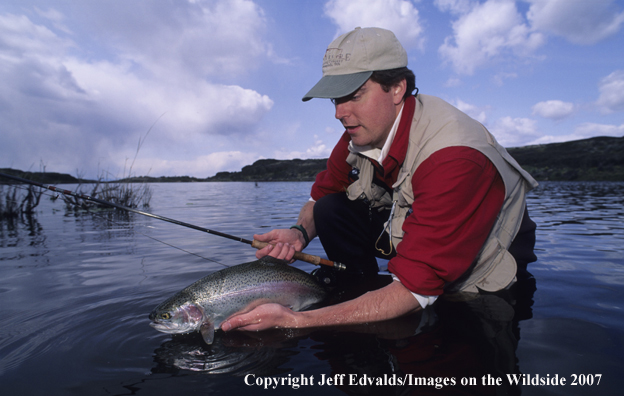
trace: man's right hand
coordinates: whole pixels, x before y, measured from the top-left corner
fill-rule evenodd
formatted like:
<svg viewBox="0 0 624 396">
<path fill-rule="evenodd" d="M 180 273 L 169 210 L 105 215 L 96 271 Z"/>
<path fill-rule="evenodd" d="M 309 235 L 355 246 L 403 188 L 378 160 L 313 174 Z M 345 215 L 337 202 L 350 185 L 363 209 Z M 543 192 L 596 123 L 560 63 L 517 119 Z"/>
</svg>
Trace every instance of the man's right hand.
<svg viewBox="0 0 624 396">
<path fill-rule="evenodd" d="M 304 246 L 304 239 L 300 231 L 293 229 L 276 229 L 264 234 L 257 234 L 253 236 L 255 240 L 268 243 L 266 247 L 259 249 L 256 253 L 256 258 L 261 258 L 268 255 L 273 257 L 291 262 L 294 262 L 293 257 L 296 251 L 301 251 Z"/>
</svg>

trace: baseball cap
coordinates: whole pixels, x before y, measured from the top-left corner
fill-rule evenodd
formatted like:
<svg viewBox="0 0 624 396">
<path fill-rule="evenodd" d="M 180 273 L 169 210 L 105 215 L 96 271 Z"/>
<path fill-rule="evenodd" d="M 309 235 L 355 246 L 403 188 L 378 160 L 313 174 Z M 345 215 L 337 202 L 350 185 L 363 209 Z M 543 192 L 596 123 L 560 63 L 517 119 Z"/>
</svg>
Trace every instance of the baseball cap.
<svg viewBox="0 0 624 396">
<path fill-rule="evenodd" d="M 313 98 L 341 98 L 354 92 L 368 80 L 374 71 L 394 69 L 407 66 L 407 53 L 394 34 L 388 30 L 374 27 L 366 28 L 357 27 L 352 31 L 338 37 L 329 45 L 323 59 L 323 75 L 319 82 L 301 99 L 307 101 Z"/>
</svg>

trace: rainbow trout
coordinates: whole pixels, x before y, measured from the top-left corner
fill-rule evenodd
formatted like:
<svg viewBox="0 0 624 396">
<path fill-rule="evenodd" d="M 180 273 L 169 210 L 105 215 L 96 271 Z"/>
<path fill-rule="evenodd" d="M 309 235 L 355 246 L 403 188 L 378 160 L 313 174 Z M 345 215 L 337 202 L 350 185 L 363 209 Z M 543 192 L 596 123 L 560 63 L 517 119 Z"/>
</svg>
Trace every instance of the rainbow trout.
<svg viewBox="0 0 624 396">
<path fill-rule="evenodd" d="M 177 293 L 156 307 L 148 317 L 153 321 L 149 324 L 159 331 L 171 334 L 189 333 L 198 330 L 207 344 L 212 344 L 215 330 L 232 314 L 242 311 L 249 311 L 259 305 L 266 303 L 277 303 L 298 311 L 303 310 L 320 301 L 325 297 L 325 291 L 312 275 L 290 266 L 284 261 L 267 256 L 259 260 L 230 267 L 213 273 L 201 279 Z"/>
</svg>

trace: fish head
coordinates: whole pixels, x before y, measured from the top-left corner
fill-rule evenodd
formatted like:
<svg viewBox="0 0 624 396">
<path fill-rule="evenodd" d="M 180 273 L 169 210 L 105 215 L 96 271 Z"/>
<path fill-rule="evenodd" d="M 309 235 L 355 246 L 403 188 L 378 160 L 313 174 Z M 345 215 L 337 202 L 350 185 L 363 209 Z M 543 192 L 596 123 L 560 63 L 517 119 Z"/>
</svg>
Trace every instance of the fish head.
<svg viewBox="0 0 624 396">
<path fill-rule="evenodd" d="M 204 313 L 202 307 L 191 302 L 187 302 L 183 304 L 168 304 L 165 302 L 154 309 L 148 317 L 153 321 L 149 324 L 159 331 L 169 334 L 178 334 L 187 333 L 199 330 L 204 321 Z"/>
</svg>

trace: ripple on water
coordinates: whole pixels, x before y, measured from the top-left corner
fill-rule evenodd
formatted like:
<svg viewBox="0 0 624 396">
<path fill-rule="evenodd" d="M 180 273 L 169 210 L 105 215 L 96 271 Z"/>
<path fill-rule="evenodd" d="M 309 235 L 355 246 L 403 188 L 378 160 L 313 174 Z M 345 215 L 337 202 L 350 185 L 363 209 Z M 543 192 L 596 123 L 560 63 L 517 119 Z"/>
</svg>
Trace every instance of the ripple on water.
<svg viewBox="0 0 624 396">
<path fill-rule="evenodd" d="M 216 381 L 249 372 L 277 376 L 288 370 L 303 372 L 315 364 L 318 372 L 329 372 L 335 368 L 320 356 L 317 339 L 301 341 L 297 332 L 279 332 L 248 335 L 218 332 L 212 346 L 205 345 L 198 334 L 177 337 L 159 333 L 149 326 L 148 313 L 166 298 L 200 278 L 225 266 L 253 260 L 255 251 L 246 245 L 142 216 L 117 217 L 110 213 L 95 214 L 54 212 L 51 201 L 42 202 L 38 216 L 33 222 L 0 228 L 0 293 L 4 317 L 0 324 L 0 374 L 18 390 L 23 390 L 34 376 L 52 390 L 81 389 L 81 393 L 90 394 L 129 384 L 113 394 L 130 393 L 143 384 L 148 372 L 155 390 L 170 378 L 196 391 L 194 380 L 202 374 L 212 374 L 202 390 L 240 383 L 240 379 Z M 528 373 L 557 371 L 559 360 L 546 366 L 530 356 L 557 356 L 572 369 L 587 368 L 578 362 L 593 345 L 606 349 L 597 351 L 594 359 L 621 364 L 621 344 L 600 341 L 621 339 L 624 274 L 624 200 L 624 183 L 584 184 L 544 183 L 528 197 L 531 214 L 538 226 L 537 261 L 529 267 L 537 279 L 533 319 L 524 321 L 519 348 L 520 368 Z M 290 226 L 308 197 L 310 184 L 263 183 L 257 188 L 251 183 L 183 183 L 156 185 L 150 209 L 153 213 L 246 238 L 269 228 Z M 324 255 L 320 244 L 314 240 L 307 252 Z M 347 336 L 331 333 L 337 345 L 345 344 Z M 570 323 L 591 323 L 566 330 Z M 169 374 L 199 372 L 195 377 Z M 363 369 L 364 363 L 355 361 L 353 368 Z M 590 337 L 576 332 L 592 330 Z M 358 357 L 369 358 L 364 349 Z M 214 260 L 210 262 L 188 252 Z"/>
</svg>

